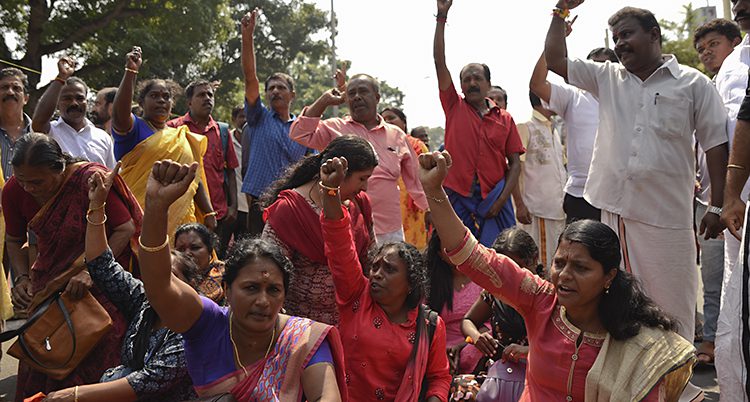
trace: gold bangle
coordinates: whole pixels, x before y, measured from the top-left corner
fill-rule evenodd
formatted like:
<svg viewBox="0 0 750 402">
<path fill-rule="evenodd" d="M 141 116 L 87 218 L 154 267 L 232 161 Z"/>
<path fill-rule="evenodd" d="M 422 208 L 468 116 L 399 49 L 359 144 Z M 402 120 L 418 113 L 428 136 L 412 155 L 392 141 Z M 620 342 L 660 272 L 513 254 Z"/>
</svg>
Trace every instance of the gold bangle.
<svg viewBox="0 0 750 402">
<path fill-rule="evenodd" d="M 89 208 L 87 212 L 87 215 L 92 212 L 102 209 L 106 206 L 106 202 L 103 203 L 103 204 L 97 207 L 93 208 Z"/>
<path fill-rule="evenodd" d="M 132 69 L 126 67 L 125 70 L 127 72 L 129 72 L 137 75 L 138 74 L 138 70 Z"/>
<path fill-rule="evenodd" d="M 59 76 L 54 78 L 54 81 L 57 81 L 64 85 L 66 84 L 66 80 L 59 77 Z"/>
<path fill-rule="evenodd" d="M 213 216 L 217 216 L 217 212 L 216 211 L 212 211 L 210 212 L 209 212 L 205 214 L 204 213 L 204 217 Z"/>
<path fill-rule="evenodd" d="M 326 191 L 326 193 L 330 196 L 335 196 L 339 193 L 340 189 L 340 187 L 331 187 L 324 184 L 323 183 L 321 179 L 318 184 L 322 189 Z"/>
<path fill-rule="evenodd" d="M 74 402 L 79 402 L 79 394 L 78 396 L 79 387 L 77 384 L 74 389 Z"/>
<path fill-rule="evenodd" d="M 745 170 L 746 168 L 744 166 L 736 164 L 728 164 L 727 167 L 728 169 L 732 169 L 732 168 L 741 170 Z"/>
<path fill-rule="evenodd" d="M 92 222 L 88 213 L 87 212 L 86 219 L 89 224 L 90 224 L 94 226 L 99 226 L 104 225 L 107 221 L 107 215 L 105 214 L 102 222 Z"/>
<path fill-rule="evenodd" d="M 160 245 L 155 247 L 149 247 L 144 245 L 141 240 L 141 236 L 139 236 L 138 241 L 139 245 L 143 251 L 152 253 L 160 251 L 167 247 L 169 242 L 169 235 L 167 235 L 163 244 Z"/>
</svg>

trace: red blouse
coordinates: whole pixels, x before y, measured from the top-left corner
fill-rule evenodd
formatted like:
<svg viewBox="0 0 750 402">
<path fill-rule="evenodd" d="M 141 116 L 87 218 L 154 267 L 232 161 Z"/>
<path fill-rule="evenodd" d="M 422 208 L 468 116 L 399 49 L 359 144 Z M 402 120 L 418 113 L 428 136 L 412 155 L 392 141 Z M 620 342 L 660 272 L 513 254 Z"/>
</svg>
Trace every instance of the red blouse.
<svg viewBox="0 0 750 402">
<path fill-rule="evenodd" d="M 339 221 L 321 218 L 325 248 L 336 291 L 336 300 L 340 315 L 339 327 L 345 352 L 346 378 L 350 399 L 354 401 L 383 400 L 394 401 L 404 374 L 416 337 L 416 326 L 417 308 L 410 310 L 406 322 L 399 324 L 390 322 L 381 307 L 372 299 L 369 289 L 369 280 L 364 276 L 352 239 L 350 217 L 344 208 L 344 217 Z M 451 379 L 446 352 L 446 341 L 445 324 L 439 318 L 430 348 L 425 377 L 428 381 L 427 397 L 434 396 L 446 402 Z"/>
</svg>

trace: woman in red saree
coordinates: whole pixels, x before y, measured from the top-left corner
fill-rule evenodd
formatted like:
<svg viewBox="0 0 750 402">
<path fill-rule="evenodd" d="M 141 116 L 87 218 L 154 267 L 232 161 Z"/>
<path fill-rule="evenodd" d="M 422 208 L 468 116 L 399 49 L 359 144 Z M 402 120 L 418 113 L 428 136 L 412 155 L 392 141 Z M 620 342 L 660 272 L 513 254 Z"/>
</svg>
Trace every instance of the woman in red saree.
<svg viewBox="0 0 750 402">
<path fill-rule="evenodd" d="M 351 229 L 353 233 L 361 266 L 367 266 L 368 251 L 374 244 L 373 224 L 370 200 L 366 193 L 368 180 L 378 163 L 374 150 L 367 140 L 354 136 L 342 136 L 332 140 L 320 154 L 306 157 L 288 170 L 286 174 L 274 184 L 261 201 L 265 208 L 264 215 L 266 223 L 261 237 L 278 245 L 290 259 L 294 267 L 295 280 L 287 292 L 284 306 L 288 313 L 336 326 L 339 320 L 332 277 L 324 251 L 323 237 L 319 218 L 322 206 L 321 196 L 317 190 L 321 163 L 332 157 L 345 157 L 350 163 L 350 168 L 342 186 L 341 196 L 351 217 Z"/>
<path fill-rule="evenodd" d="M 83 263 L 88 193 L 88 179 L 95 171 L 107 171 L 105 167 L 98 164 L 78 161 L 63 153 L 55 140 L 43 134 L 29 134 L 18 141 L 13 161 L 14 175 L 8 182 L 2 194 L 2 205 L 6 222 L 6 240 L 16 279 L 16 285 L 13 290 L 14 303 L 32 312 L 38 304 L 60 289 L 64 289 L 74 297 L 82 297 L 88 288 L 113 319 L 113 328 L 69 376 L 59 382 L 20 363 L 18 371 L 16 401 L 40 391 L 44 392 L 98 381 L 105 370 L 119 364 L 121 343 L 126 326 L 124 319 L 111 302 L 94 286 Z M 113 251 L 122 265 L 128 267 L 132 256 L 130 242 L 138 232 L 142 215 L 138 204 L 122 180 L 118 180 L 108 198 L 105 206 L 109 220 L 106 224 L 107 232 Z M 20 249 L 30 231 L 37 236 L 39 254 L 29 272 Z"/>
<path fill-rule="evenodd" d="M 451 379 L 446 352 L 446 331 L 442 319 L 421 306 L 426 293 L 426 275 L 422 256 L 416 248 L 404 242 L 388 243 L 382 245 L 369 265 L 369 278 L 365 277 L 354 246 L 348 210 L 342 207 L 340 196 L 347 169 L 347 159 L 335 157 L 326 161 L 321 165 L 319 188 L 323 202 L 323 213 L 320 218 L 325 244 L 325 249 L 335 286 L 337 304 L 341 318 L 339 325 L 344 344 L 349 394 L 356 401 L 380 400 L 402 402 L 423 401 L 432 402 L 446 402 Z"/>
<path fill-rule="evenodd" d="M 230 250 L 225 265 L 224 286 L 228 307 L 221 307 L 172 275 L 170 269 L 169 240 L 167 226 L 170 205 L 187 191 L 196 174 L 199 164 L 183 165 L 170 161 L 162 161 L 154 164 L 146 189 L 146 204 L 139 254 L 147 297 L 166 327 L 183 334 L 188 370 L 198 395 L 204 397 L 228 393 L 240 401 L 301 401 L 304 395 L 308 400 L 348 401 L 343 372 L 343 353 L 338 331 L 333 327 L 304 318 L 280 314 L 286 291 L 289 286 L 291 263 L 276 246 L 261 239 L 241 239 Z"/>
</svg>

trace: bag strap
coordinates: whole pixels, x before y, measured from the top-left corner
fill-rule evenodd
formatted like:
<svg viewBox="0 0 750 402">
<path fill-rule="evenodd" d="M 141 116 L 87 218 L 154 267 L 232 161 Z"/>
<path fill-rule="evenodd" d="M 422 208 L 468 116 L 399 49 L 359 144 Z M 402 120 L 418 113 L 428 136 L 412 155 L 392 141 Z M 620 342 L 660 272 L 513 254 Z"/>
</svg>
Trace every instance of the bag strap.
<svg viewBox="0 0 750 402">
<path fill-rule="evenodd" d="M 423 303 L 420 307 L 424 315 L 427 319 L 428 323 L 427 328 L 428 344 L 425 346 L 429 349 L 433 340 L 435 331 L 436 331 L 438 319 L 438 313 L 431 309 Z M 427 373 L 426 372 L 424 377 L 423 377 L 419 396 L 418 401 L 422 402 L 426 400 L 426 395 L 427 389 L 429 385 L 427 377 Z M 415 348 L 417 347 L 418 341 L 415 344 Z"/>
<path fill-rule="evenodd" d="M 45 365 L 36 358 L 27 347 L 26 342 L 22 334 L 18 336 L 19 343 L 24 353 L 36 364 L 40 367 L 47 369 L 58 369 L 67 366 L 70 361 L 72 360 L 76 353 L 77 346 L 75 330 L 69 313 L 62 299 L 59 293 L 55 299 L 62 313 L 67 326 L 71 334 L 72 340 L 72 347 L 70 355 L 63 363 L 58 366 L 52 367 Z"/>
<path fill-rule="evenodd" d="M 229 135 L 229 125 L 226 123 L 221 122 L 217 122 L 218 126 L 219 126 L 220 136 L 222 144 L 222 148 L 224 153 L 224 157 L 226 160 L 226 155 L 228 151 L 230 133 Z"/>
<path fill-rule="evenodd" d="M 24 333 L 24 331 L 34 324 L 46 311 L 55 299 L 60 297 L 61 291 L 57 292 L 43 302 L 26 321 L 22 326 L 14 330 L 11 330 L 0 333 L 0 343 L 7 341 L 11 339 Z"/>
</svg>

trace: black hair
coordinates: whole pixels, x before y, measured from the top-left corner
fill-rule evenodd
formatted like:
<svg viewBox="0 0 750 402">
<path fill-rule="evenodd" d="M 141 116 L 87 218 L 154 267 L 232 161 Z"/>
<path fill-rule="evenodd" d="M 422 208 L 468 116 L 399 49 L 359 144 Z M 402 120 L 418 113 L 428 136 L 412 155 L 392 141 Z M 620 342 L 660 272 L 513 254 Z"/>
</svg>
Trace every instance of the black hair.
<svg viewBox="0 0 750 402">
<path fill-rule="evenodd" d="M 726 37 L 730 42 L 736 39 L 742 39 L 740 28 L 736 22 L 722 18 L 716 18 L 696 28 L 693 39 L 693 46 L 697 48 L 699 41 L 708 34 L 712 32 L 715 32 Z"/>
<path fill-rule="evenodd" d="M 218 237 L 215 233 L 211 231 L 205 226 L 199 223 L 188 223 L 178 226 L 174 235 L 175 245 L 179 236 L 186 233 L 193 232 L 197 234 L 203 244 L 208 248 L 209 254 L 213 253 L 217 249 Z"/>
<path fill-rule="evenodd" d="M 407 295 L 405 302 L 405 307 L 410 310 L 419 306 L 429 293 L 429 286 L 424 258 L 421 252 L 412 245 L 405 242 L 389 242 L 380 246 L 375 252 L 375 256 L 379 256 L 389 249 L 395 249 L 407 268 L 407 279 L 410 291 Z M 372 257 L 368 261 L 375 261 L 376 257 Z"/>
<path fill-rule="evenodd" d="M 237 107 L 233 107 L 231 113 L 231 118 L 232 120 L 236 119 L 238 115 L 242 112 L 244 112 L 244 107 L 242 106 L 235 106 Z"/>
<path fill-rule="evenodd" d="M 590 60 L 594 58 L 594 57 L 603 56 L 608 60 L 615 63 L 619 63 L 619 59 L 613 49 L 603 47 L 599 47 L 594 49 L 587 55 L 587 59 Z"/>
<path fill-rule="evenodd" d="M 535 107 L 542 106 L 542 103 L 540 98 L 535 94 L 531 91 L 529 91 L 529 97 L 532 108 Z"/>
<path fill-rule="evenodd" d="M 378 158 L 371 144 L 366 140 L 360 137 L 351 135 L 336 137 L 319 155 L 309 155 L 287 169 L 283 176 L 274 182 L 261 197 L 260 203 L 263 208 L 270 206 L 277 198 L 281 191 L 296 188 L 319 177 L 320 167 L 326 160 L 335 157 L 346 157 L 348 164 L 347 176 L 354 172 L 364 171 L 378 166 Z"/>
<path fill-rule="evenodd" d="M 350 82 L 355 79 L 362 78 L 370 82 L 371 85 L 373 90 L 376 94 L 380 94 L 380 85 L 379 81 L 372 76 L 368 74 L 362 73 L 361 73 L 353 75 L 348 82 Z"/>
<path fill-rule="evenodd" d="M 145 364 L 144 360 L 148 347 L 150 337 L 155 323 L 159 317 L 155 310 L 151 306 L 144 311 L 141 321 L 133 338 L 133 357 L 130 368 L 137 370 L 141 370 Z M 185 254 L 176 250 L 170 250 L 172 262 L 178 264 L 187 284 L 197 291 L 202 279 L 199 268 L 195 262 Z"/>
<path fill-rule="evenodd" d="M 89 88 L 88 86 L 81 78 L 73 76 L 74 77 L 70 77 L 65 81 L 65 85 L 77 85 L 75 84 L 81 85 L 84 89 L 86 98 L 87 96 L 88 98 Z"/>
<path fill-rule="evenodd" d="M 62 172 L 69 164 L 85 161 L 80 158 L 75 158 L 68 154 L 63 152 L 58 143 L 51 137 L 47 135 L 39 133 L 30 133 L 17 140 L 15 148 L 16 149 L 11 162 L 14 167 L 18 167 L 26 165 L 36 167 L 46 167 L 55 172 Z"/>
<path fill-rule="evenodd" d="M 151 79 L 139 83 L 137 91 L 137 104 L 142 105 L 148 93 L 152 90 L 155 85 L 160 84 L 164 85 L 169 92 L 174 104 L 174 98 L 181 94 L 182 90 L 180 86 L 175 82 L 171 80 L 159 79 Z"/>
<path fill-rule="evenodd" d="M 29 86 L 28 77 L 20 69 L 12 67 L 8 67 L 0 70 L 0 80 L 1 80 L 7 77 L 13 77 L 19 79 L 21 82 L 24 90 L 24 94 L 29 94 Z"/>
<path fill-rule="evenodd" d="M 492 85 L 494 86 L 491 86 L 491 90 L 497 90 L 501 92 L 506 103 L 507 105 L 508 99 L 507 91 L 501 87 L 496 85 Z"/>
<path fill-rule="evenodd" d="M 454 288 L 453 283 L 454 277 L 452 265 L 444 260 L 440 255 L 442 248 L 440 239 L 436 231 L 434 231 L 429 241 L 425 254 L 425 258 L 428 272 L 429 284 L 429 295 L 427 299 L 427 305 L 433 310 L 437 312 L 443 311 L 444 306 L 449 311 L 453 311 L 453 298 Z"/>
<path fill-rule="evenodd" d="M 184 253 L 174 249 L 170 249 L 171 256 L 174 263 L 178 264 L 185 279 L 186 283 L 197 291 L 199 286 L 203 280 L 203 276 L 200 268 L 195 261 Z"/>
<path fill-rule="evenodd" d="M 278 267 L 282 274 L 285 294 L 288 291 L 291 280 L 291 275 L 293 268 L 291 261 L 286 256 L 278 246 L 265 239 L 259 238 L 245 238 L 234 242 L 232 246 L 228 251 L 228 256 L 225 262 L 225 271 L 223 280 L 227 287 L 231 287 L 232 284 L 237 277 L 241 269 L 261 258 L 265 258 L 271 261 Z"/>
<path fill-rule="evenodd" d="M 533 271 L 539 268 L 538 266 L 532 266 L 539 255 L 539 250 L 532 236 L 527 232 L 519 227 L 514 227 L 503 230 L 491 246 L 496 252 L 505 255 L 511 255 L 520 259 L 519 265 L 528 268 Z"/>
<path fill-rule="evenodd" d="M 98 94 L 104 94 L 105 102 L 107 104 L 113 103 L 117 92 L 118 88 L 114 87 L 107 87 L 100 90 L 99 90 Z"/>
<path fill-rule="evenodd" d="M 267 91 L 270 80 L 279 80 L 284 81 L 287 85 L 290 92 L 293 92 L 295 84 L 294 79 L 289 75 L 281 72 L 277 72 L 270 75 L 265 81 L 264 85 L 265 91 Z"/>
<path fill-rule="evenodd" d="M 489 82 L 491 81 L 491 74 L 490 69 L 487 64 L 481 63 L 469 63 L 462 68 L 459 75 L 459 80 L 462 80 L 462 77 L 465 70 L 469 67 L 474 66 L 478 66 L 482 68 L 483 70 L 483 74 L 486 80 Z"/>
<path fill-rule="evenodd" d="M 209 86 L 213 91 L 213 87 L 211 83 L 211 82 L 208 81 L 203 79 L 199 79 L 188 84 L 188 85 L 185 89 L 185 94 L 187 99 L 191 99 L 193 95 L 196 88 L 203 86 Z"/>
<path fill-rule="evenodd" d="M 560 236 L 560 241 L 564 240 L 581 244 L 587 249 L 591 257 L 602 265 L 605 275 L 615 268 L 617 273 L 610 285 L 608 292 L 604 293 L 599 303 L 598 310 L 599 317 L 603 325 L 611 336 L 617 340 L 626 340 L 637 335 L 642 327 L 660 328 L 669 331 L 676 331 L 678 327 L 677 321 L 665 313 L 644 293 L 639 282 L 632 274 L 619 269 L 621 259 L 619 237 L 610 227 L 603 223 L 591 220 L 579 220 L 568 225 Z"/>
<path fill-rule="evenodd" d="M 648 32 L 655 28 L 659 31 L 660 44 L 662 40 L 661 28 L 653 13 L 650 11 L 645 9 L 627 6 L 621 9 L 611 16 L 608 21 L 608 26 L 613 27 L 623 20 L 629 18 L 634 18 L 645 32 Z"/>
<path fill-rule="evenodd" d="M 404 123 L 405 128 L 404 132 L 408 132 L 408 127 L 406 115 L 404 113 L 401 109 L 394 107 L 387 107 L 380 112 L 381 115 L 385 113 L 386 112 L 390 112 L 394 114 L 401 119 Z"/>
</svg>

